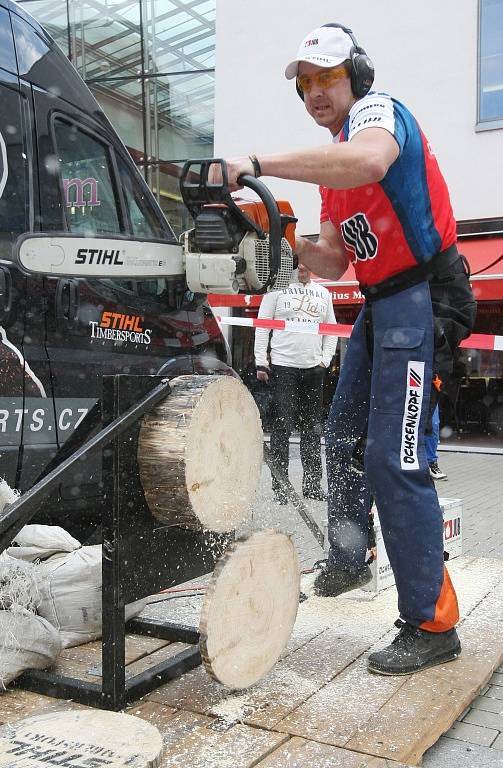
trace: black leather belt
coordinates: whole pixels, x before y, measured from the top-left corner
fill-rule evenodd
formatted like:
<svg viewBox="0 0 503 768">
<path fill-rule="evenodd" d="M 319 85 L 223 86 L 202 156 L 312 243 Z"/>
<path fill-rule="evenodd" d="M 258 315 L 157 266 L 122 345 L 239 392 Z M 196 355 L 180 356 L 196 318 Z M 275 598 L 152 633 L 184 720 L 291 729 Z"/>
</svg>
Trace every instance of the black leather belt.
<svg viewBox="0 0 503 768">
<path fill-rule="evenodd" d="M 360 291 L 368 301 L 387 297 L 425 281 L 446 277 L 451 273 L 453 266 L 459 262 L 466 273 L 466 264 L 458 252 L 455 244 L 433 256 L 428 262 L 420 264 L 386 279 L 372 286 L 366 286 L 360 285 Z"/>
</svg>

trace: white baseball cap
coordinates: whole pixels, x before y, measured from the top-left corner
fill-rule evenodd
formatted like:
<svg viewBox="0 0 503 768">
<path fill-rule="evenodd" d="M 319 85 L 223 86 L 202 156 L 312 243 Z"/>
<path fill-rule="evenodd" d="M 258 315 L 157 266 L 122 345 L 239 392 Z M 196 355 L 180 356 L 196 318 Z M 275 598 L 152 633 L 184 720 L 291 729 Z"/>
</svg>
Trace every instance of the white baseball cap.
<svg viewBox="0 0 503 768">
<path fill-rule="evenodd" d="M 323 26 L 315 29 L 306 36 L 299 47 L 296 59 L 288 64 L 285 70 L 285 75 L 288 80 L 295 78 L 298 73 L 298 65 L 301 60 L 322 67 L 335 67 L 350 58 L 350 53 L 354 44 L 351 38 L 342 28 L 334 26 Z"/>
</svg>

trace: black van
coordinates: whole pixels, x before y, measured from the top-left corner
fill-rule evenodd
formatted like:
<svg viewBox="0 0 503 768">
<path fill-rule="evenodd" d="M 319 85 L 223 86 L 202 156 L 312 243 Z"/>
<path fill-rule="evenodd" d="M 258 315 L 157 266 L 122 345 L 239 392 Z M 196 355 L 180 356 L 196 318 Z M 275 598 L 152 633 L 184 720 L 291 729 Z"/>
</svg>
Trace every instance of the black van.
<svg viewBox="0 0 503 768">
<path fill-rule="evenodd" d="M 152 239 L 174 244 L 177 240 L 156 201 L 119 138 L 75 69 L 39 24 L 11 0 L 0 0 L 0 477 L 19 490 L 27 490 L 41 474 L 100 397 L 103 374 L 152 373 L 173 377 L 185 373 L 231 372 L 227 346 L 205 302 L 205 296 L 187 293 L 183 278 L 128 280 L 24 276 L 13 261 L 13 243 L 25 232 L 62 232 Z M 79 522 L 96 517 L 94 501 L 100 494 L 100 468 L 88 462 L 62 485 L 40 522 L 56 522 L 81 533 Z"/>
</svg>

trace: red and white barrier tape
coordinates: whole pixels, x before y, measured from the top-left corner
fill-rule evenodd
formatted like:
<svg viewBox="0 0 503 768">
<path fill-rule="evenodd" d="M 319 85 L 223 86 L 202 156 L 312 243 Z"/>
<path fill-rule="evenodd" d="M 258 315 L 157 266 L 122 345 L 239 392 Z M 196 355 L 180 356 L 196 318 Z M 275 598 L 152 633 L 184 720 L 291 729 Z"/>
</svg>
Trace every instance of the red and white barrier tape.
<svg viewBox="0 0 503 768">
<path fill-rule="evenodd" d="M 343 338 L 350 338 L 353 326 L 336 324 L 293 321 L 252 318 L 245 318 L 222 316 L 216 316 L 217 322 L 224 325 L 260 328 L 276 330 L 286 330 L 290 332 L 337 336 Z M 503 351 L 503 336 L 479 334 L 473 334 L 462 342 L 459 346 L 471 349 Z"/>
</svg>

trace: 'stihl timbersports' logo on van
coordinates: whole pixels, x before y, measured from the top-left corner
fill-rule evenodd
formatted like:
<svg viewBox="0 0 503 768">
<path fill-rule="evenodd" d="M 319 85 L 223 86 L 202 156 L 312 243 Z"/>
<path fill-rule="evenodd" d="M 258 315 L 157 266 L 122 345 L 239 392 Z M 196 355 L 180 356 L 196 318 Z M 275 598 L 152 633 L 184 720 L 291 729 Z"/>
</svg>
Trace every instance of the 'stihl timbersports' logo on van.
<svg viewBox="0 0 503 768">
<path fill-rule="evenodd" d="M 401 441 L 400 455 L 401 469 L 406 470 L 414 470 L 419 468 L 418 455 L 418 447 L 419 425 L 421 414 L 424 386 L 424 362 L 414 361 L 408 361 L 407 381 Z"/>
<path fill-rule="evenodd" d="M 103 311 L 101 315 L 100 321 L 90 321 L 92 339 L 111 340 L 115 342 L 127 342 L 148 345 L 151 343 L 151 329 L 147 329 L 143 327 L 143 317 L 108 311 Z"/>
</svg>

